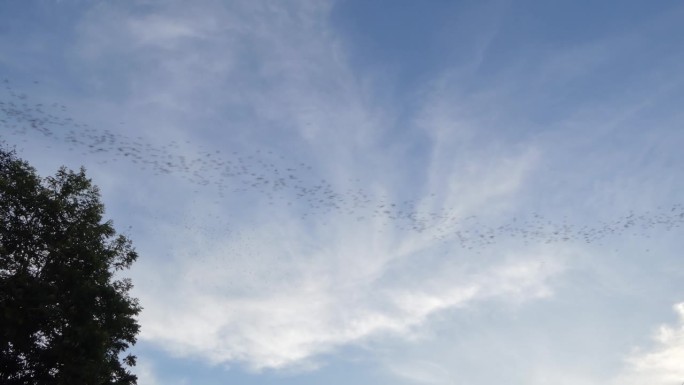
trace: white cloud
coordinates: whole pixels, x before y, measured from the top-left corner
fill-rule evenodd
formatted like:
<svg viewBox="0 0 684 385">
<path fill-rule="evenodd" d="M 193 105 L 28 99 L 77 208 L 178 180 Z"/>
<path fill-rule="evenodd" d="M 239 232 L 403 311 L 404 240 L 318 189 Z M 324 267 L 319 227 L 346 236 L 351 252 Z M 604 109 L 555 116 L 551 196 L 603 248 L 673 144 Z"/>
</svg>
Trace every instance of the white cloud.
<svg viewBox="0 0 684 385">
<path fill-rule="evenodd" d="M 195 260 L 179 261 L 182 265 L 168 284 L 162 284 L 155 294 L 144 286 L 139 294 L 146 308 L 141 317 L 142 339 L 159 344 L 181 355 L 202 356 L 216 363 L 240 361 L 255 369 L 315 365 L 317 356 L 348 344 L 360 343 L 377 336 L 409 337 L 436 312 L 489 300 L 501 300 L 514 303 L 551 296 L 549 281 L 563 269 L 556 257 L 551 258 L 541 249 L 535 255 L 514 255 L 489 267 L 465 273 L 453 260 L 425 266 L 432 273 L 425 275 L 393 266 L 396 258 L 411 259 L 412 263 L 421 264 L 420 258 L 431 249 L 417 251 L 411 256 L 399 256 L 386 243 L 382 247 L 356 248 L 354 244 L 371 244 L 374 234 L 359 238 L 338 234 L 340 244 L 307 251 L 298 246 L 298 241 L 263 237 L 267 244 L 253 245 L 249 256 L 242 257 L 229 251 L 230 242 L 204 256 L 218 262 L 210 263 Z M 142 266 L 141 277 L 154 275 L 153 267 Z M 168 277 L 169 271 L 158 272 Z"/>
<path fill-rule="evenodd" d="M 624 372 L 614 383 L 619 384 L 646 384 L 661 385 L 678 384 L 684 382 L 684 303 L 677 303 L 673 307 L 678 317 L 676 325 L 661 325 L 653 337 L 654 345 L 648 349 L 638 349 L 629 356 L 627 360 L 628 365 Z"/>
</svg>

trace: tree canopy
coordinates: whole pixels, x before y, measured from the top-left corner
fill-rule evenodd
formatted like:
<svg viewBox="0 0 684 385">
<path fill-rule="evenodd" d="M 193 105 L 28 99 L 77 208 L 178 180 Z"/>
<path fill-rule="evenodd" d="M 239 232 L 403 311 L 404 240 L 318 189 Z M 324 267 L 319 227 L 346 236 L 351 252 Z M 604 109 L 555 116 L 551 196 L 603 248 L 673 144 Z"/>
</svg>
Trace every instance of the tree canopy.
<svg viewBox="0 0 684 385">
<path fill-rule="evenodd" d="M 84 168 L 77 172 L 61 167 L 54 176 L 43 178 L 26 162 L 18 158 L 15 152 L 0 147 L 0 384 L 89 384 L 137 384 L 137 378 L 128 369 L 135 365 L 136 357 L 125 352 L 135 341 L 140 327 L 135 318 L 141 309 L 139 302 L 128 294 L 132 286 L 130 279 L 121 278 L 117 272 L 128 268 L 138 258 L 130 240 L 116 232 L 111 221 L 103 221 L 104 208 L 98 190 L 86 176 Z"/>
</svg>

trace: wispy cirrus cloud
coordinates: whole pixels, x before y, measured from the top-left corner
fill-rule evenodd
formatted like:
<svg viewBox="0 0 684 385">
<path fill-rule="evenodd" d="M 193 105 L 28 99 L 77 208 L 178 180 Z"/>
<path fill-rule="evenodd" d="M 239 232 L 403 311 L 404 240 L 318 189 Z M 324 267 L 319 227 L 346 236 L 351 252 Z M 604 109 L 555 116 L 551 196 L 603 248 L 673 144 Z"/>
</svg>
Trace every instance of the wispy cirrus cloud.
<svg viewBox="0 0 684 385">
<path fill-rule="evenodd" d="M 311 165 L 308 175 L 296 175 L 311 184 L 323 177 L 335 192 L 362 190 L 369 202 L 352 213 L 333 208 L 314 212 L 298 203 L 270 205 L 253 197 L 255 205 L 247 207 L 231 194 L 213 203 L 212 193 L 205 189 L 200 200 L 188 201 L 184 196 L 192 188 L 172 177 L 137 195 L 141 205 L 154 194 L 156 206 L 175 207 L 178 216 L 138 217 L 141 232 L 148 235 L 139 246 L 147 255 L 160 256 L 141 260 L 136 269 L 137 294 L 144 304 L 142 339 L 182 356 L 203 357 L 215 363 L 242 362 L 254 369 L 315 366 L 319 355 L 381 335 L 408 336 L 434 313 L 493 299 L 516 302 L 547 297 L 553 292 L 547 281 L 563 269 L 558 261 L 533 255 L 499 257 L 482 266 L 463 271 L 452 255 L 461 251 L 454 233 L 460 219 L 491 207 L 492 215 L 515 195 L 538 160 L 535 150 L 523 147 L 508 151 L 496 145 L 476 152 L 468 148 L 454 123 L 448 102 L 437 103 L 438 93 L 424 102 L 424 116 L 410 127 L 429 144 L 418 157 L 428 160 L 417 166 L 404 156 L 403 144 L 385 140 L 397 111 L 383 110 L 374 104 L 363 79 L 353 72 L 331 29 L 324 23 L 329 6 L 307 2 L 284 5 L 251 2 L 224 4 L 211 1 L 190 13 L 175 3 L 151 3 L 154 13 L 107 4 L 93 8 L 77 27 L 84 33 L 71 49 L 78 55 L 94 88 L 103 70 L 121 77 L 121 99 L 91 101 L 90 115 L 105 125 L 122 118 L 114 116 L 124 111 L 125 123 L 116 131 L 141 136 L 153 144 L 164 144 L 175 138 L 180 144 L 173 150 L 192 159 L 193 146 L 184 143 L 185 138 L 225 151 L 273 148 L 288 161 L 295 157 Z M 422 222 L 420 229 L 411 229 L 411 220 L 398 227 L 391 218 L 373 211 L 410 199 Z M 408 190 L 401 186 L 416 176 L 422 181 Z"/>
</svg>

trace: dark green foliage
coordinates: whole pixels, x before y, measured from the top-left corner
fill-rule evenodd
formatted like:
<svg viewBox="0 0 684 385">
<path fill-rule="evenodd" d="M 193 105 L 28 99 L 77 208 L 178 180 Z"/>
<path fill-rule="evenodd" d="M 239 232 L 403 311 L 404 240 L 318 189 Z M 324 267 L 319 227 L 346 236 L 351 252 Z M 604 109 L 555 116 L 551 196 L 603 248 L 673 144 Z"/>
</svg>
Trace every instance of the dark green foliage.
<svg viewBox="0 0 684 385">
<path fill-rule="evenodd" d="M 136 384 L 136 378 L 126 368 L 135 365 L 135 356 L 123 357 L 124 351 L 135 343 L 139 327 L 135 317 L 141 309 L 136 299 L 129 297 L 130 280 L 117 278 L 114 272 L 128 268 L 138 257 L 128 239 L 116 233 L 110 222 L 102 222 L 104 208 L 97 189 L 86 176 L 82 168 L 78 173 L 61 168 L 55 176 L 42 179 L 36 175 L 36 171 L 12 152 L 0 147 L 0 384 L 61 384 L 65 385 Z"/>
</svg>

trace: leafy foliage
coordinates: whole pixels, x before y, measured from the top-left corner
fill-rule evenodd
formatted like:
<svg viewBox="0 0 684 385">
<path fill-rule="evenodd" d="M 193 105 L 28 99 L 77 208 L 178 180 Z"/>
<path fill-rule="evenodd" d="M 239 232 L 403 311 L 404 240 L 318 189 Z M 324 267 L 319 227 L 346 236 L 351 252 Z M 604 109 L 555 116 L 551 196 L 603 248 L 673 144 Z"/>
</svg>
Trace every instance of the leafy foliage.
<svg viewBox="0 0 684 385">
<path fill-rule="evenodd" d="M 110 221 L 103 222 L 104 209 L 98 190 L 86 176 L 83 169 L 76 173 L 61 167 L 54 177 L 40 178 L 35 170 L 13 152 L 0 148 L 0 383 L 10 384 L 137 384 L 137 379 L 126 367 L 135 365 L 135 356 L 123 356 L 125 350 L 135 343 L 139 327 L 135 317 L 141 310 L 137 300 L 128 296 L 132 285 L 130 279 L 117 279 L 116 272 L 130 267 L 137 257 L 129 239 L 116 233 Z"/>
</svg>

